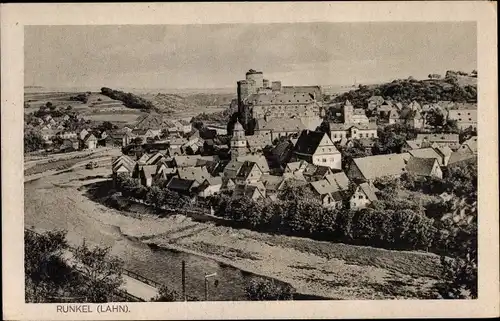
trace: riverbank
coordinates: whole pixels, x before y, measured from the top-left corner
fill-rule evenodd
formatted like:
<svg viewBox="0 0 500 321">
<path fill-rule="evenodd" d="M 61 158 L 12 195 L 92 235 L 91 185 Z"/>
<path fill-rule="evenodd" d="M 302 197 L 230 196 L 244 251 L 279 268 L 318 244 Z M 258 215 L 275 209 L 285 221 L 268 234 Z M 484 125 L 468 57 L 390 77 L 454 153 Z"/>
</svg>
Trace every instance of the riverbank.
<svg viewBox="0 0 500 321">
<path fill-rule="evenodd" d="M 433 297 L 431 287 L 437 280 L 439 260 L 436 255 L 414 252 L 391 251 L 372 248 L 316 241 L 302 238 L 266 234 L 207 223 L 196 222 L 185 216 L 177 215 L 161 218 L 151 214 L 126 215 L 90 200 L 77 188 L 96 180 L 96 175 L 109 175 L 108 169 L 89 170 L 78 168 L 71 172 L 41 178 L 25 185 L 25 224 L 43 229 L 63 228 L 67 230 L 70 242 L 79 242 L 84 238 L 92 243 L 112 247 L 112 252 L 128 261 L 127 267 L 156 281 L 167 284 L 174 279 L 179 279 L 180 270 L 166 259 L 152 256 L 149 244 L 154 244 L 158 247 L 206 258 L 248 272 L 277 279 L 290 284 L 301 293 L 337 299 L 361 299 L 424 298 Z M 192 291 L 199 291 L 204 271 L 221 270 L 218 266 L 205 260 L 189 258 L 194 272 Z M 238 284 L 240 293 L 236 295 L 221 291 L 220 298 L 240 298 L 242 284 Z M 237 273 L 220 271 L 221 275 L 233 281 L 241 277 Z M 137 243 L 132 244 L 123 237 L 136 239 Z"/>
</svg>

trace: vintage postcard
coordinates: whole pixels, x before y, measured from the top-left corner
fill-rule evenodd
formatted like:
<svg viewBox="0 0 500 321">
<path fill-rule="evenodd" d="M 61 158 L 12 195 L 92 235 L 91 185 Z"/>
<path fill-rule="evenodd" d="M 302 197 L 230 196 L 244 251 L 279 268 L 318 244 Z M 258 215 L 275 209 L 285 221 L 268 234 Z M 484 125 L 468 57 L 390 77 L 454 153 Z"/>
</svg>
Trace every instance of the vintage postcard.
<svg viewBox="0 0 500 321">
<path fill-rule="evenodd" d="M 90 4 L 9 4 L 1 6 L 2 111 L 2 186 L 3 318 L 7 320 L 202 319 L 457 317 L 499 316 L 498 161 L 498 135 L 496 2 L 434 2 Z"/>
</svg>

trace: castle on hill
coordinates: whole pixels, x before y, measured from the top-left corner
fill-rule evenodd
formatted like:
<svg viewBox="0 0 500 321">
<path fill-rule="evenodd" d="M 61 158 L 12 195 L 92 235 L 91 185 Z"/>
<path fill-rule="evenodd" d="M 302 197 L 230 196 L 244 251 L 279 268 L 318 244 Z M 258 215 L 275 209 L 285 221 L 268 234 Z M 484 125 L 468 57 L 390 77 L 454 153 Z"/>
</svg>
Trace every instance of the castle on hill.
<svg viewBox="0 0 500 321">
<path fill-rule="evenodd" d="M 263 127 L 265 123 L 269 122 L 274 119 L 287 119 L 296 118 L 301 120 L 305 128 L 313 130 L 321 124 L 324 113 L 322 103 L 322 90 L 320 86 L 282 86 L 281 81 L 271 81 L 264 79 L 263 72 L 250 69 L 246 74 L 246 78 L 237 82 L 238 110 L 240 117 L 241 125 L 248 131 L 251 126 L 257 124 Z"/>
</svg>

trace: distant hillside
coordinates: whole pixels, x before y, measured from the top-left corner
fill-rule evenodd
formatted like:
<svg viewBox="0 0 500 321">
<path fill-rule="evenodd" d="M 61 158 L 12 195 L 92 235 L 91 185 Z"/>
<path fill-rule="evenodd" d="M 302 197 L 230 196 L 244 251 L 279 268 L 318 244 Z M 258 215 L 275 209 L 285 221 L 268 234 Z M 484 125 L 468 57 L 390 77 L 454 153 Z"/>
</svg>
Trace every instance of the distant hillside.
<svg viewBox="0 0 500 321">
<path fill-rule="evenodd" d="M 342 102 L 349 99 L 355 107 L 361 108 L 365 108 L 367 104 L 367 100 L 372 96 L 381 96 L 387 99 L 408 103 L 414 100 L 422 104 L 433 103 L 440 101 L 467 102 L 477 102 L 477 77 L 458 72 L 448 71 L 445 78 L 440 78 L 436 75 L 432 78 L 424 80 L 416 80 L 411 78 L 402 80 L 395 80 L 389 83 L 377 85 L 364 86 L 360 85 L 358 89 L 344 93 L 334 98 L 332 102 Z"/>
<path fill-rule="evenodd" d="M 201 109 L 202 108 L 214 106 L 229 106 L 232 99 L 236 97 L 236 94 L 212 94 L 200 93 L 185 95 L 171 94 L 159 93 L 155 95 L 148 94 L 140 96 L 151 101 L 157 111 L 163 113 L 168 113 L 177 112 L 185 110 Z"/>
</svg>

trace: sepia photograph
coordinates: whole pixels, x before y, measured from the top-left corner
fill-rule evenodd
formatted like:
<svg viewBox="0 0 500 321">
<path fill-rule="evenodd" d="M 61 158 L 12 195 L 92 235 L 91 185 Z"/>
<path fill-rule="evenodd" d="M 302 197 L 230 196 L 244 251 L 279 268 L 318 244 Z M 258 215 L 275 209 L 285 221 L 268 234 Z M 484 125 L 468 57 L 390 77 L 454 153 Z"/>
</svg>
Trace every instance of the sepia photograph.
<svg viewBox="0 0 500 321">
<path fill-rule="evenodd" d="M 71 313 L 131 313 L 131 303 L 270 301 L 334 302 L 344 300 L 474 301 L 478 299 L 478 221 L 478 162 L 498 149 L 477 149 L 488 128 L 478 126 L 487 108 L 478 97 L 481 89 L 477 21 L 293 21 L 285 22 L 169 23 L 167 18 L 164 23 L 140 24 L 24 24 L 21 60 L 24 65 L 22 103 L 16 110 L 22 118 L 23 193 L 19 213 L 24 230 L 23 245 L 24 304 L 55 303 L 54 313 L 71 317 Z"/>
</svg>

